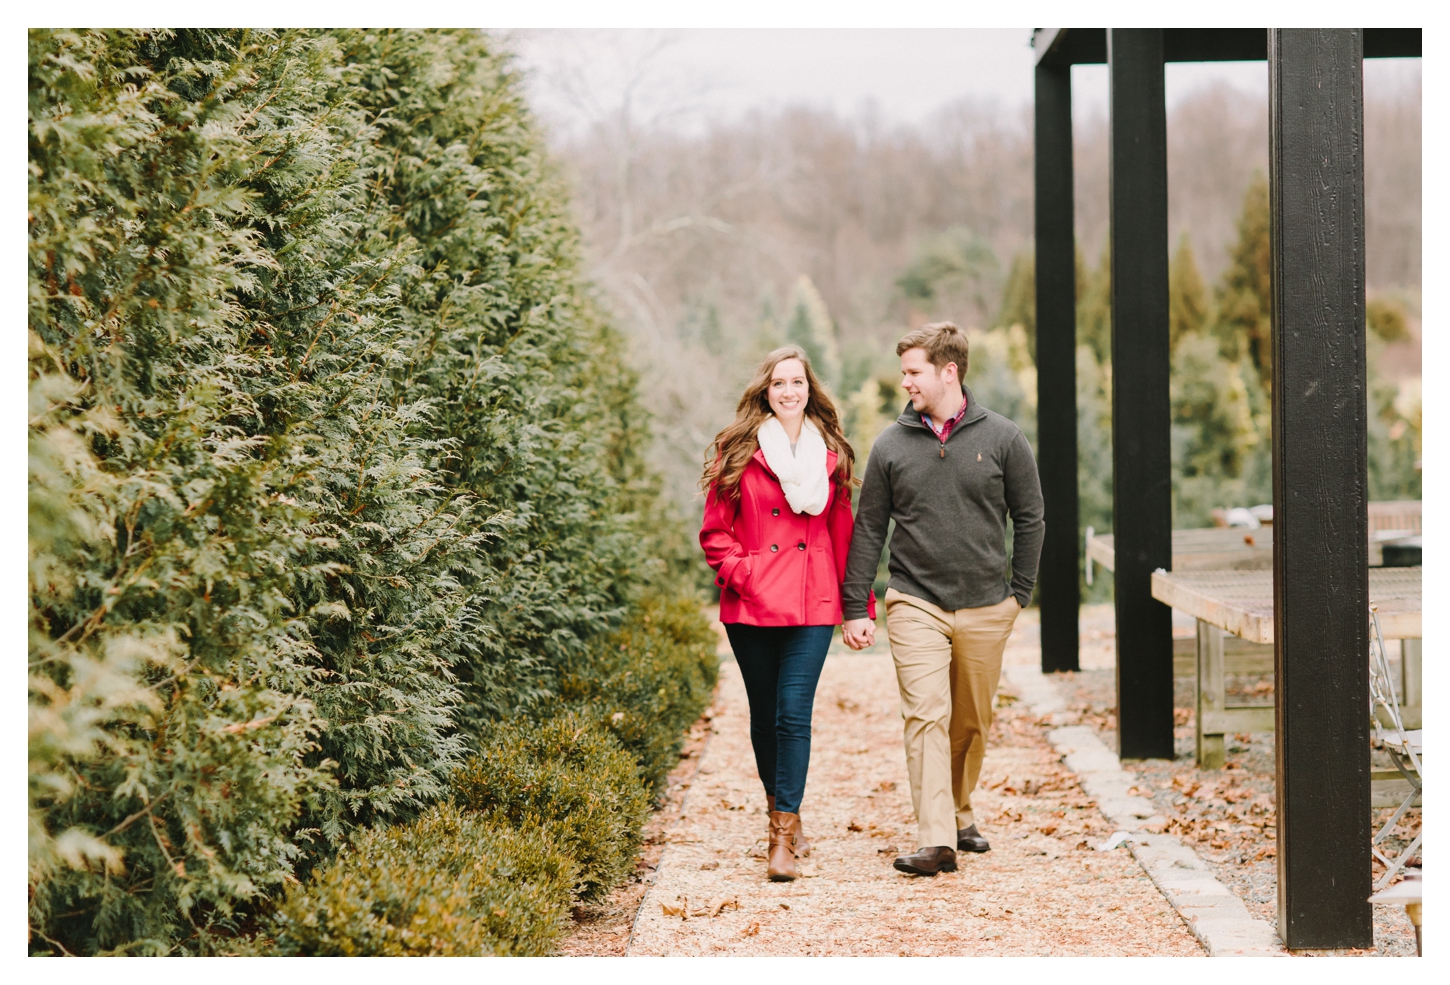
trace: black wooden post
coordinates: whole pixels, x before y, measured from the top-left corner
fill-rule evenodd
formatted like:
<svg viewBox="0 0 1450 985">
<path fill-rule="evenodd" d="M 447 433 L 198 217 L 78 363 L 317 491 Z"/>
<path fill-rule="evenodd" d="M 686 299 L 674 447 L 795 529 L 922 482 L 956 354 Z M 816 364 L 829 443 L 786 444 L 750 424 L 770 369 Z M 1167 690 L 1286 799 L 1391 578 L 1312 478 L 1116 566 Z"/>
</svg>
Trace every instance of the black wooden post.
<svg viewBox="0 0 1450 985">
<path fill-rule="evenodd" d="M 1171 611 L 1151 596 L 1151 571 L 1171 567 L 1171 462 L 1169 386 L 1167 172 L 1163 34 L 1161 29 L 1109 29 L 1107 35 L 1110 94 L 1110 209 L 1114 535 L 1119 755 L 1128 758 L 1173 758 L 1173 680 Z"/>
<path fill-rule="evenodd" d="M 1279 937 L 1292 949 L 1372 946 L 1369 759 L 1366 397 L 1362 81 L 1363 38 L 1360 30 L 1278 29 L 1269 31 L 1270 152 L 1273 324 L 1273 480 Z"/>
<path fill-rule="evenodd" d="M 1076 385 L 1076 304 L 1072 124 L 1070 67 L 1038 64 L 1035 70 L 1035 237 L 1036 353 L 1038 404 L 1038 463 L 1045 505 L 1046 527 L 1039 568 L 1041 663 L 1043 672 L 1079 670 L 1079 526 Z"/>
</svg>

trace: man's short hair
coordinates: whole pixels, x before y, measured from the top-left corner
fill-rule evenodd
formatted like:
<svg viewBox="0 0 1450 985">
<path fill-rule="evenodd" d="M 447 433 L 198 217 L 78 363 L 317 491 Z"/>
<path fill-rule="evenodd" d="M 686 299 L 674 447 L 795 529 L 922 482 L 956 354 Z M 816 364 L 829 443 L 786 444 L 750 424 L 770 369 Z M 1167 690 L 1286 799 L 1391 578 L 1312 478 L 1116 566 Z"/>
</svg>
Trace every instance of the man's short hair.
<svg viewBox="0 0 1450 985">
<path fill-rule="evenodd" d="M 911 348 L 922 348 L 926 353 L 928 358 L 939 373 L 950 363 L 956 364 L 959 379 L 964 378 L 968 369 L 969 351 L 966 334 L 951 321 L 926 324 L 902 337 L 896 347 L 896 353 L 899 357 Z"/>
</svg>

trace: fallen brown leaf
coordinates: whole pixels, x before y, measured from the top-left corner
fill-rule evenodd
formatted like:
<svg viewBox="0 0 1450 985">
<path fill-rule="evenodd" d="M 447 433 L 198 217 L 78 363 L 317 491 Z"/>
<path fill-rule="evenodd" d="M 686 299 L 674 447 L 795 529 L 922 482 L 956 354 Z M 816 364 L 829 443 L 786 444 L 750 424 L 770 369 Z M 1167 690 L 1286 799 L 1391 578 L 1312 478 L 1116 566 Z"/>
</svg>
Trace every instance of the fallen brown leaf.
<svg viewBox="0 0 1450 985">
<path fill-rule="evenodd" d="M 863 826 L 857 821 L 854 819 L 848 823 L 847 830 L 853 832 L 860 832 L 864 830 Z"/>
<path fill-rule="evenodd" d="M 758 935 L 760 929 L 760 925 L 758 921 L 755 921 L 742 930 L 742 936 L 752 937 Z"/>
</svg>

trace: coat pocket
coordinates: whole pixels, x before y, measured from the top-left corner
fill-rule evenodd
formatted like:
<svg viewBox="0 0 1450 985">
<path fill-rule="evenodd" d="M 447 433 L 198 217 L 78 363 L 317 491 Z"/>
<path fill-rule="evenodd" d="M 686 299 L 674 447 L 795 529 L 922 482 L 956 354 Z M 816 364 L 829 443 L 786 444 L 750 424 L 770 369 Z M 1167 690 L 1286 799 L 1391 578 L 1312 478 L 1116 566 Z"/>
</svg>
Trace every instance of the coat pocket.
<svg viewBox="0 0 1450 985">
<path fill-rule="evenodd" d="M 742 600 L 754 601 L 755 596 L 754 587 L 759 571 L 760 560 L 758 551 L 750 551 L 742 563 L 746 565 L 746 572 L 740 583 L 737 593 Z"/>
<path fill-rule="evenodd" d="M 804 584 L 807 562 L 802 552 L 792 546 L 780 545 L 776 551 L 762 550 L 757 556 L 750 583 L 753 603 L 772 612 L 787 612 L 796 610 L 804 596 Z"/>
<path fill-rule="evenodd" d="M 807 590 L 825 604 L 836 604 L 840 603 L 840 592 L 841 588 L 833 555 L 825 546 L 816 546 L 808 552 Z"/>
</svg>

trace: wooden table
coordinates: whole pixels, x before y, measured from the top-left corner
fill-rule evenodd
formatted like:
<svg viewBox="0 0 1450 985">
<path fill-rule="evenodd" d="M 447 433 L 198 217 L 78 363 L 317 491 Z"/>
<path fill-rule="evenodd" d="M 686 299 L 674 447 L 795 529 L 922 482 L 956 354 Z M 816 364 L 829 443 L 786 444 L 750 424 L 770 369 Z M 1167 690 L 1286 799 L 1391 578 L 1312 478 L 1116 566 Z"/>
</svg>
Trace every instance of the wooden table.
<svg viewBox="0 0 1450 985">
<path fill-rule="evenodd" d="M 1224 683 L 1223 637 L 1224 631 L 1258 644 L 1274 643 L 1273 572 L 1263 569 L 1159 571 L 1153 573 L 1150 587 L 1154 598 L 1197 619 L 1196 748 L 1198 763 L 1205 768 L 1222 768 L 1225 732 L 1270 731 L 1275 727 L 1273 706 L 1226 706 Z M 1369 595 L 1378 612 L 1385 638 L 1401 640 L 1401 711 L 1407 727 L 1420 727 L 1422 714 L 1421 567 L 1369 569 Z M 1376 776 L 1374 801 L 1391 798 L 1392 791 L 1377 789 L 1391 778 Z"/>
<path fill-rule="evenodd" d="M 1270 645 L 1274 642 L 1273 576 L 1270 570 L 1194 570 L 1166 572 L 1160 569 L 1152 574 L 1152 595 L 1169 606 L 1251 642 Z M 1387 639 L 1421 638 L 1421 568 L 1417 567 L 1372 568 L 1369 572 L 1369 598 L 1377 606 L 1382 631 Z"/>
</svg>

